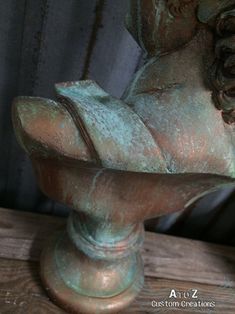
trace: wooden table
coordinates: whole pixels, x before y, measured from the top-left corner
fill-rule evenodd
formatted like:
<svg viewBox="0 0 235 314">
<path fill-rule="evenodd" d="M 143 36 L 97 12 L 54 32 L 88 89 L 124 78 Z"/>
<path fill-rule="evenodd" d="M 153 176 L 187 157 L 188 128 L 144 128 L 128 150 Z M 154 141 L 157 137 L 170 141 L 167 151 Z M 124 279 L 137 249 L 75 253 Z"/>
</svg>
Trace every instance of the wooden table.
<svg viewBox="0 0 235 314">
<path fill-rule="evenodd" d="M 216 245 L 198 241 L 151 233 L 147 232 L 142 254 L 145 266 L 145 286 L 138 298 L 131 306 L 121 313 L 224 313 L 235 313 L 235 248 Z M 61 218 L 3 209 L 0 210 L 0 313 L 19 314 L 30 314 L 65 313 L 50 301 L 41 285 L 39 273 L 39 258 L 41 250 L 52 233 L 65 225 L 65 219 Z M 178 302 L 183 306 L 188 302 L 197 301 L 212 302 L 210 308 L 206 307 L 199 308 L 191 307 L 178 307 L 170 308 L 170 301 Z M 169 299 L 170 294 L 175 294 L 180 297 Z M 160 307 L 159 301 L 163 302 L 165 307 Z M 187 290 L 191 296 L 183 295 Z M 192 298 L 193 292 L 197 298 Z"/>
</svg>

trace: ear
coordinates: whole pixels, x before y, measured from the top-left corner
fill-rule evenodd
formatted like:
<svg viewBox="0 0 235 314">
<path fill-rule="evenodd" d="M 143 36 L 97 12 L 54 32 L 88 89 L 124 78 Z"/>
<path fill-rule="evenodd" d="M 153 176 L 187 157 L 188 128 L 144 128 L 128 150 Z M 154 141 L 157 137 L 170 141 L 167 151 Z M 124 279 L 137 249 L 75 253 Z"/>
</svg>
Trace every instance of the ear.
<svg viewBox="0 0 235 314">
<path fill-rule="evenodd" d="M 153 56 L 165 53 L 179 48 L 191 40 L 196 32 L 198 23 L 196 12 L 198 0 L 129 0 L 130 5 L 129 14 L 127 20 L 127 28 L 139 44 L 148 54 Z"/>
</svg>

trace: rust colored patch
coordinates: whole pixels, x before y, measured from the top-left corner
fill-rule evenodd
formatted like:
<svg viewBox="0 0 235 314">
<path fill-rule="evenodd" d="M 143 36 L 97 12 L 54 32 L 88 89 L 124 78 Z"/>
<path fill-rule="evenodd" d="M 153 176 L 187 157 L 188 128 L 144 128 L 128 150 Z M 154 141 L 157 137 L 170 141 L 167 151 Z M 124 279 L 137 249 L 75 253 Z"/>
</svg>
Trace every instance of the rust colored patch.
<svg viewBox="0 0 235 314">
<path fill-rule="evenodd" d="M 132 0 L 130 28 L 140 44 L 153 58 L 137 73 L 123 100 L 114 99 L 92 81 L 70 82 L 56 85 L 58 96 L 64 100 L 62 104 L 39 98 L 18 98 L 13 105 L 13 121 L 18 140 L 30 157 L 41 189 L 48 196 L 72 208 L 66 231 L 50 244 L 42 255 L 41 274 L 45 287 L 54 300 L 67 311 L 86 313 L 116 313 L 131 303 L 143 286 L 143 268 L 140 256 L 140 248 L 143 241 L 143 221 L 187 208 L 203 196 L 220 188 L 235 186 L 234 133 L 232 127 L 224 123 L 212 100 L 210 87 L 207 81 L 207 71 L 214 57 L 212 32 L 204 25 L 199 25 L 196 12 L 198 1 L 174 0 L 168 1 Z M 226 91 L 218 101 L 218 106 L 232 110 L 234 94 L 234 78 L 225 76 L 220 67 L 211 75 L 215 78 L 213 82 L 217 92 Z M 227 46 L 234 55 L 233 36 L 217 44 L 219 64 L 226 59 L 225 68 L 233 74 L 234 57 L 227 59 Z M 97 13 L 83 75 L 87 76 L 97 29 L 102 19 L 102 11 L 105 1 L 97 1 Z M 234 18 L 230 16 L 217 35 L 233 30 Z"/>
</svg>

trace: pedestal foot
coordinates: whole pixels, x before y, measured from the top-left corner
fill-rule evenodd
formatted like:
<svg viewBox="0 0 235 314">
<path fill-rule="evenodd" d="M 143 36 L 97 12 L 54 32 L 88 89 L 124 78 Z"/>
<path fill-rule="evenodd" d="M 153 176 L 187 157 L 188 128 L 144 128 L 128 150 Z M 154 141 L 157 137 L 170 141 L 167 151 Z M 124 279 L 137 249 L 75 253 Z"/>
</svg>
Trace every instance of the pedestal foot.
<svg viewBox="0 0 235 314">
<path fill-rule="evenodd" d="M 49 295 L 55 303 L 70 313 L 94 313 L 116 313 L 129 305 L 135 298 L 143 287 L 144 277 L 142 261 L 139 253 L 132 249 L 137 245 L 133 241 L 130 248 L 122 252 L 121 246 L 115 245 L 117 252 L 108 250 L 102 252 L 103 248 L 99 247 L 94 248 L 93 256 L 91 256 L 91 246 L 87 252 L 83 252 L 76 242 L 78 234 L 71 236 L 70 232 L 66 231 L 58 237 L 53 239 L 44 251 L 41 257 L 41 275 L 43 283 Z M 135 233 L 134 238 L 139 241 Z"/>
</svg>

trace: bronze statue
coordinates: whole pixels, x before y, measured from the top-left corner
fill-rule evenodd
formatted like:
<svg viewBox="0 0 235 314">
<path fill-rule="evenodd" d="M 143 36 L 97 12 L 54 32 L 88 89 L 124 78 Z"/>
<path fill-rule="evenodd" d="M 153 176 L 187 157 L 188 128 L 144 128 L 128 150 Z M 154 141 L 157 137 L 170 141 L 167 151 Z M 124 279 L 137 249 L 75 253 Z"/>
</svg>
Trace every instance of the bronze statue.
<svg viewBox="0 0 235 314">
<path fill-rule="evenodd" d="M 185 208 L 204 195 L 218 188 L 234 184 L 235 172 L 234 148 L 235 144 L 234 128 L 235 106 L 235 0 L 131 0 L 127 26 L 134 37 L 149 56 L 149 60 L 137 73 L 121 100 L 113 98 L 92 81 L 73 82 L 56 84 L 57 101 L 31 97 L 19 97 L 13 103 L 13 118 L 16 135 L 21 145 L 31 158 L 40 187 L 48 196 L 71 207 L 73 210 L 68 221 L 67 230 L 50 243 L 43 253 L 41 263 L 42 280 L 51 297 L 66 310 L 75 313 L 115 313 L 129 304 L 139 292 L 143 284 L 143 270 L 139 250 L 143 237 L 143 223 L 145 219 L 162 215 Z"/>
</svg>

